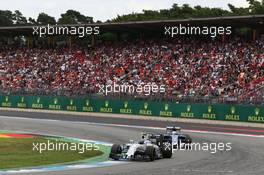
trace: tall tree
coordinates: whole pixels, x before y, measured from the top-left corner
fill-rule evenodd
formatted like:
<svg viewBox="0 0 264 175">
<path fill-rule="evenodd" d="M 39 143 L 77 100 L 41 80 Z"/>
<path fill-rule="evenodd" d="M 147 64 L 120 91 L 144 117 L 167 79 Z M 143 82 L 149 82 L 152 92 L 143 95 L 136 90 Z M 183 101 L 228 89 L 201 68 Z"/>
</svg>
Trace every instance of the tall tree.
<svg viewBox="0 0 264 175">
<path fill-rule="evenodd" d="M 80 24 L 93 23 L 93 18 L 88 16 L 86 16 L 77 11 L 73 10 L 69 10 L 67 11 L 65 12 L 67 13 L 61 14 L 61 18 L 59 18 L 58 23 L 61 24 Z"/>
<path fill-rule="evenodd" d="M 116 18 L 112 20 L 116 22 L 125 21 L 147 20 L 168 19 L 180 19 L 196 17 L 212 17 L 230 15 L 230 11 L 224 10 L 220 8 L 211 8 L 198 6 L 192 7 L 191 6 L 187 4 L 183 4 L 182 6 L 178 6 L 178 4 L 174 3 L 170 9 L 162 9 L 158 11 L 147 10 L 143 10 L 143 13 L 135 13 L 119 16 L 118 14 L 117 18 Z"/>
<path fill-rule="evenodd" d="M 247 7 L 248 8 L 240 7 L 235 7 L 234 5 L 230 4 L 228 4 L 228 6 L 231 11 L 232 15 L 248 15 L 249 13 L 249 8 Z"/>
<path fill-rule="evenodd" d="M 45 25 L 49 24 L 53 25 L 56 24 L 56 21 L 54 17 L 47 15 L 49 14 L 44 13 L 40 13 L 38 16 L 37 21 L 38 24 Z"/>
<path fill-rule="evenodd" d="M 13 15 L 11 11 L 7 10 L 0 10 L 0 26 L 8 26 L 13 25 Z"/>
<path fill-rule="evenodd" d="M 28 23 L 33 25 L 37 24 L 37 21 L 34 19 L 30 17 L 29 16 Z"/>
<path fill-rule="evenodd" d="M 14 25 L 15 24 L 19 25 L 23 25 L 27 24 L 27 20 L 26 17 L 24 17 L 22 13 L 18 10 L 16 10 L 13 14 Z"/>
<path fill-rule="evenodd" d="M 264 0 L 260 1 L 254 0 L 246 0 L 250 3 L 249 4 L 250 13 L 255 14 L 264 14 Z"/>
</svg>

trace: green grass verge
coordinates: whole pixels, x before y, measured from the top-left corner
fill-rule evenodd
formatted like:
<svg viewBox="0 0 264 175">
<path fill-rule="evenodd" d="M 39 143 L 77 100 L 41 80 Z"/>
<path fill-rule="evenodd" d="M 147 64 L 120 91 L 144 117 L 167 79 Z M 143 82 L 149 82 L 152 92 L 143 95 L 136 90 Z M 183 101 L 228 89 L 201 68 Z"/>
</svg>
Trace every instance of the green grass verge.
<svg viewBox="0 0 264 175">
<path fill-rule="evenodd" d="M 40 154 L 38 151 L 33 151 L 33 143 L 47 143 L 47 139 L 43 138 L 37 138 L 39 137 L 35 138 L 20 139 L 10 138 L 0 138 L 0 169 L 20 168 L 40 166 L 47 165 L 61 164 L 79 161 L 82 161 L 89 158 L 95 158 L 96 156 L 100 156 L 104 154 L 102 151 L 97 150 L 86 151 L 83 153 L 78 153 L 78 151 L 65 150 L 55 151 L 45 151 Z M 66 143 L 63 141 L 58 141 L 61 143 Z"/>
</svg>

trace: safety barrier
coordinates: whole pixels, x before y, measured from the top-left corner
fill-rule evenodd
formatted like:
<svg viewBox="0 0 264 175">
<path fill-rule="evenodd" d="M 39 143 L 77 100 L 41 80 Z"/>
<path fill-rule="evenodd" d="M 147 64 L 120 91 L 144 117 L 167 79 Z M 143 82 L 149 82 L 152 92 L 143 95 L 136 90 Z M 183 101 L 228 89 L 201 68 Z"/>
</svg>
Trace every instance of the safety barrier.
<svg viewBox="0 0 264 175">
<path fill-rule="evenodd" d="M 0 96 L 0 107 L 19 108 L 44 109 L 51 110 L 61 110 L 83 112 L 96 112 L 105 113 L 128 114 L 151 116 L 170 117 L 190 118 L 195 119 L 223 120 L 226 121 L 238 121 L 249 122 L 264 123 L 264 106 L 237 105 L 215 104 L 211 105 L 203 104 L 191 104 L 158 102 L 134 100 L 123 101 L 121 100 L 89 99 L 83 98 L 57 97 L 48 96 Z"/>
</svg>

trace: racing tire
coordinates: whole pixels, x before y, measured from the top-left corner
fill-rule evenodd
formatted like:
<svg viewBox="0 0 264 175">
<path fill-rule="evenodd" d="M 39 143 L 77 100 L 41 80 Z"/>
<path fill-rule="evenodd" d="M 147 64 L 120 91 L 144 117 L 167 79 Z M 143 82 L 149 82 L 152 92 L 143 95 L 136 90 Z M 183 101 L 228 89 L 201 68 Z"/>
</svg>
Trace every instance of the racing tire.
<svg viewBox="0 0 264 175">
<path fill-rule="evenodd" d="M 171 158 L 172 156 L 172 145 L 168 142 L 164 143 L 163 142 L 162 150 L 161 148 L 163 158 Z M 166 144 L 169 143 L 169 146 Z"/>
<path fill-rule="evenodd" d="M 122 149 L 120 145 L 116 144 L 114 144 L 113 146 L 112 144 L 110 155 L 109 157 L 113 159 L 114 160 L 119 160 L 119 156 L 118 155 L 122 153 Z"/>
<path fill-rule="evenodd" d="M 191 137 L 187 134 L 186 133 L 187 143 L 191 144 L 192 142 L 192 141 Z"/>
<path fill-rule="evenodd" d="M 155 155 L 156 157 L 155 152 L 155 151 L 154 147 L 150 146 L 147 146 L 146 149 L 146 154 L 149 158 L 150 161 L 154 161 L 155 159 Z"/>
<path fill-rule="evenodd" d="M 191 138 L 187 133 L 186 136 L 186 144 L 188 144 L 187 149 L 190 150 L 191 150 L 192 139 Z"/>
</svg>

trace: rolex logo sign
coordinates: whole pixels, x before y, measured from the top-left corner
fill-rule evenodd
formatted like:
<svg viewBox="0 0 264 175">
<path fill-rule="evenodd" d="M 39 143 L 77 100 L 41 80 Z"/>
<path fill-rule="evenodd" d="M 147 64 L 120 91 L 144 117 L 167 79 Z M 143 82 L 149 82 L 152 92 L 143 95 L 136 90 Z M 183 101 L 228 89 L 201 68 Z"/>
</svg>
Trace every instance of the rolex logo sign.
<svg viewBox="0 0 264 175">
<path fill-rule="evenodd" d="M 67 110 L 72 111 L 76 111 L 77 110 L 77 106 L 75 105 L 74 104 L 74 100 L 72 99 L 70 99 L 69 105 L 66 106 Z"/>
<path fill-rule="evenodd" d="M 213 108 L 210 104 L 207 108 L 207 113 L 204 113 L 203 116 L 204 119 L 211 119 L 215 120 L 216 118 L 216 114 L 213 113 Z"/>
<path fill-rule="evenodd" d="M 124 107 L 120 109 L 120 113 L 123 114 L 132 114 L 132 110 L 133 109 L 129 108 L 128 104 L 129 105 L 127 101 L 125 101 L 123 106 Z"/>
<path fill-rule="evenodd" d="M 193 118 L 194 116 L 194 115 L 191 110 L 192 106 L 191 108 L 191 105 L 187 105 L 186 108 L 186 112 L 181 112 L 180 117 L 189 118 Z"/>
<path fill-rule="evenodd" d="M 21 97 L 20 102 L 17 103 L 17 107 L 22 108 L 26 108 L 26 104 L 24 98 L 25 97 Z"/>
<path fill-rule="evenodd" d="M 109 101 L 105 101 L 104 103 L 104 107 L 102 107 L 100 108 L 100 112 L 108 113 L 112 113 L 113 111 L 113 110 L 110 106 Z"/>
<path fill-rule="evenodd" d="M 160 111 L 160 116 L 171 117 L 172 117 L 172 113 L 173 112 L 169 111 L 169 104 L 166 103 L 164 106 L 164 111 Z"/>
<path fill-rule="evenodd" d="M 58 98 L 54 98 L 53 100 L 53 104 L 49 104 L 49 109 L 56 110 L 60 110 L 61 109 L 61 105 L 59 105 L 59 101 Z"/>
<path fill-rule="evenodd" d="M 43 104 L 41 102 L 41 98 L 39 97 L 38 96 L 36 101 L 35 99 L 34 102 L 32 104 L 32 108 L 37 109 L 43 109 Z"/>
<path fill-rule="evenodd" d="M 93 108 L 94 107 L 90 106 L 90 102 L 87 98 L 87 100 L 85 100 L 85 104 L 82 108 L 83 111 L 86 112 L 93 112 Z"/>
<path fill-rule="evenodd" d="M 235 106 L 231 106 L 230 109 L 230 113 L 226 114 L 225 116 L 225 120 L 239 121 L 240 120 L 240 116 L 237 114 L 236 115 L 236 110 Z"/>
<path fill-rule="evenodd" d="M 7 96 L 5 96 L 5 98 L 3 102 L 1 104 L 2 107 L 11 107 L 11 102 L 9 101 L 9 97 Z"/>
<path fill-rule="evenodd" d="M 248 121 L 255 122 L 259 122 L 264 123 L 264 116 L 261 115 L 261 109 L 258 107 L 257 106 L 254 110 L 254 115 L 248 117 Z"/>
<path fill-rule="evenodd" d="M 143 109 L 140 109 L 139 112 L 140 115 L 152 115 L 152 111 L 148 109 L 148 104 L 146 101 L 143 106 Z"/>
</svg>

